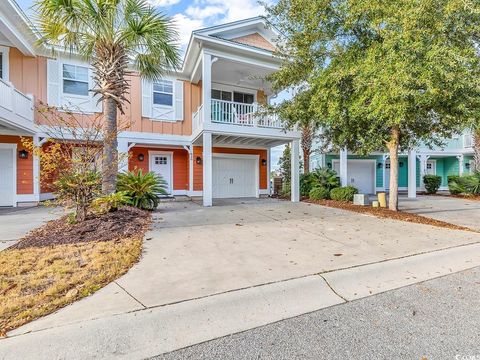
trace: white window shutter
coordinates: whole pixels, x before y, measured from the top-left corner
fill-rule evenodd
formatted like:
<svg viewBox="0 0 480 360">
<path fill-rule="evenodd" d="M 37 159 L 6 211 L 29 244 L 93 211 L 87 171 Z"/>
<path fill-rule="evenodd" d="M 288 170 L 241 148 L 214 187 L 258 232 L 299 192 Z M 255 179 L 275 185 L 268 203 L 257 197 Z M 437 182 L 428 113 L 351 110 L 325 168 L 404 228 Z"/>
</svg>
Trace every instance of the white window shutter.
<svg viewBox="0 0 480 360">
<path fill-rule="evenodd" d="M 53 106 L 60 106 L 60 95 L 61 87 L 60 76 L 59 61 L 51 59 L 47 59 L 47 99 L 48 105 Z"/>
<path fill-rule="evenodd" d="M 176 80 L 175 83 L 175 90 L 174 92 L 175 96 L 175 100 L 174 104 L 175 108 L 175 120 L 179 120 L 183 121 L 184 119 L 184 82 L 182 81 Z"/>
<path fill-rule="evenodd" d="M 142 79 L 142 116 L 148 118 L 152 118 L 153 96 L 153 87 L 151 82 L 145 79 Z"/>
<path fill-rule="evenodd" d="M 90 99 L 90 108 L 92 112 L 100 113 L 103 112 L 103 106 L 102 102 L 97 102 L 100 97 L 99 95 L 94 96 L 94 94 L 91 90 L 89 93 Z M 93 69 L 89 68 L 89 90 L 93 89 L 97 86 L 96 85 L 94 81 L 94 73 Z"/>
</svg>

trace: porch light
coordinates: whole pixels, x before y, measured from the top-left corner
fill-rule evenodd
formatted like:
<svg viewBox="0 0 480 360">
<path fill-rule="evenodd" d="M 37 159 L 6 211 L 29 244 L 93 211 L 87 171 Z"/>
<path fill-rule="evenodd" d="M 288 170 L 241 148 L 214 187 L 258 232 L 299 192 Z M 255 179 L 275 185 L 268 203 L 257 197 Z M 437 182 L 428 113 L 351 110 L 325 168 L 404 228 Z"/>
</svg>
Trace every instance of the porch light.
<svg viewBox="0 0 480 360">
<path fill-rule="evenodd" d="M 327 163 L 327 166 L 330 170 L 332 167 L 332 163 L 328 162 L 330 163 Z"/>
<path fill-rule="evenodd" d="M 199 156 L 197 156 L 196 159 L 196 164 L 201 165 L 202 165 L 202 158 Z"/>
<path fill-rule="evenodd" d="M 472 165 L 468 162 L 466 162 L 465 165 L 466 169 L 469 170 L 471 166 Z"/>
<path fill-rule="evenodd" d="M 267 160 L 266 159 L 262 159 L 261 162 L 263 166 L 266 166 L 267 164 Z"/>
<path fill-rule="evenodd" d="M 138 161 L 142 162 L 143 160 L 144 162 L 144 155 L 145 154 L 141 153 L 140 154 L 139 153 L 137 157 Z"/>
<path fill-rule="evenodd" d="M 377 163 L 377 168 L 380 169 L 382 168 L 383 164 L 380 162 Z"/>
<path fill-rule="evenodd" d="M 19 158 L 22 159 L 28 159 L 28 153 L 27 151 L 23 149 L 24 150 L 20 150 L 19 153 Z"/>
<path fill-rule="evenodd" d="M 404 166 L 404 162 L 399 162 L 399 167 L 403 167 Z"/>
</svg>

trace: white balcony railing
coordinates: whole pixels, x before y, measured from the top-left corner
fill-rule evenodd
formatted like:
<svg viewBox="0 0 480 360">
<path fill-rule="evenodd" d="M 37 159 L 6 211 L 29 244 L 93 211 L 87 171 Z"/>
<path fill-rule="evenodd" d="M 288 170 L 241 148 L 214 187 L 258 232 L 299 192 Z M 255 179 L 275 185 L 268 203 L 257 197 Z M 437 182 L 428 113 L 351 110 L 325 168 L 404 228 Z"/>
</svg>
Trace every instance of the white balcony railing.
<svg viewBox="0 0 480 360">
<path fill-rule="evenodd" d="M 474 139 L 472 134 L 470 133 L 468 134 L 464 134 L 463 139 L 463 144 L 464 148 L 472 148 L 474 145 Z"/>
<path fill-rule="evenodd" d="M 282 124 L 280 120 L 276 115 L 268 114 L 263 114 L 260 112 L 257 104 L 247 104 L 221 100 L 211 99 L 211 121 L 215 123 L 227 124 L 254 127 L 279 128 L 278 129 L 282 128 Z"/>
<path fill-rule="evenodd" d="M 7 111 L 7 115 L 9 113 L 11 114 L 7 120 L 15 122 L 15 117 L 18 117 L 29 122 L 33 125 L 34 117 L 34 108 L 33 97 L 26 95 L 15 89 L 12 84 L 1 79 L 0 80 L 0 107 Z"/>
<path fill-rule="evenodd" d="M 201 127 L 203 123 L 203 104 L 198 107 L 197 111 L 193 113 L 192 118 L 192 123 L 193 131 L 195 131 Z"/>
</svg>

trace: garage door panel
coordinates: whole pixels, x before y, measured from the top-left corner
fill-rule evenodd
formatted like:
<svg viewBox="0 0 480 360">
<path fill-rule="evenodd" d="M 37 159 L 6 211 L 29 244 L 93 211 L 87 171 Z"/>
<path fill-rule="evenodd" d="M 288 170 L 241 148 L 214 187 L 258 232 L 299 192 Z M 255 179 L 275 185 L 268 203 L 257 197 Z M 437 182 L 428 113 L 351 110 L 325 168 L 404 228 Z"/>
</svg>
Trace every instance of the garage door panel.
<svg viewBox="0 0 480 360">
<path fill-rule="evenodd" d="M 212 169 L 213 173 L 212 182 L 213 198 L 229 198 L 252 197 L 256 197 L 256 163 L 255 159 L 248 159 L 232 157 L 215 157 L 214 155 Z"/>
</svg>

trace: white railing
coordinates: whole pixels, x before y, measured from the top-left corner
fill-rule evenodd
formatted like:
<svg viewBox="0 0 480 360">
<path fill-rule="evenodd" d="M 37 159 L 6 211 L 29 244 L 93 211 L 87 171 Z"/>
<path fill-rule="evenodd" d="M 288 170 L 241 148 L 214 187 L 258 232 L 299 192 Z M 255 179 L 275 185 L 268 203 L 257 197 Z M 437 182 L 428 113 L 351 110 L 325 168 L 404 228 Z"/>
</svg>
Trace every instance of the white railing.
<svg viewBox="0 0 480 360">
<path fill-rule="evenodd" d="M 472 148 L 474 145 L 474 139 L 472 134 L 471 133 L 469 134 L 464 134 L 463 139 L 463 144 L 464 148 Z"/>
<path fill-rule="evenodd" d="M 0 107 L 2 107 L 6 110 L 12 113 L 12 115 L 16 115 L 24 119 L 33 123 L 34 117 L 33 102 L 33 98 L 22 93 L 14 88 L 12 84 L 1 79 L 0 80 Z"/>
<path fill-rule="evenodd" d="M 255 127 L 278 128 L 282 128 L 282 124 L 279 118 L 274 115 L 262 113 L 257 104 L 247 104 L 221 100 L 211 99 L 211 121 L 215 123 L 238 125 Z"/>
<path fill-rule="evenodd" d="M 203 123 L 203 104 L 198 107 L 197 111 L 192 114 L 192 123 L 193 131 L 197 130 L 197 129 L 201 128 L 201 127 Z"/>
</svg>

